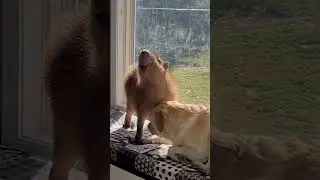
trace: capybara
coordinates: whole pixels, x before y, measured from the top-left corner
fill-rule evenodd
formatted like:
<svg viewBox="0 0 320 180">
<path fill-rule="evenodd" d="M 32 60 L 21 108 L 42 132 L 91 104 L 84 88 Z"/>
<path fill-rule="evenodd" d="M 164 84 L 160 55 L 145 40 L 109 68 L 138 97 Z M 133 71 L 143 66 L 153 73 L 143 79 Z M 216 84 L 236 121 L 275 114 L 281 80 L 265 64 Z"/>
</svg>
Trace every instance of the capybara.
<svg viewBox="0 0 320 180">
<path fill-rule="evenodd" d="M 134 113 L 136 113 L 138 118 L 136 135 L 134 139 L 130 138 L 131 141 L 136 144 L 141 144 L 142 142 L 143 127 L 145 120 L 148 116 L 148 114 L 152 109 L 152 108 L 158 104 L 162 101 L 177 100 L 177 92 L 176 83 L 174 79 L 169 71 L 169 63 L 161 59 L 159 55 L 155 53 L 148 50 L 142 50 L 139 55 L 138 64 L 132 70 L 128 72 L 125 81 L 125 88 L 127 103 L 127 110 L 125 119 L 124 128 L 129 128 L 131 125 L 131 118 Z"/>
</svg>

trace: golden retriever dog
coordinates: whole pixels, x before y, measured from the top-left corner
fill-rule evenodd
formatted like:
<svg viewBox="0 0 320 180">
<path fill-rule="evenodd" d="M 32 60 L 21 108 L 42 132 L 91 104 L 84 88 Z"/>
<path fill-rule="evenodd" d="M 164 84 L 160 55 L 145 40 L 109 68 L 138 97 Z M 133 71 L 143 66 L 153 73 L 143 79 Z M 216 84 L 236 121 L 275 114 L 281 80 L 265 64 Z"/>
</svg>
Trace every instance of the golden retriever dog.
<svg viewBox="0 0 320 180">
<path fill-rule="evenodd" d="M 176 101 L 163 101 L 155 107 L 150 114 L 149 119 L 153 129 L 150 129 L 154 135 L 148 139 L 148 143 L 167 144 L 172 144 L 168 151 L 168 156 L 174 160 L 178 161 L 181 160 L 178 155 L 184 156 L 208 174 L 210 169 L 210 112 L 207 107 L 193 104 L 183 104 Z M 207 162 L 206 165 L 202 163 Z"/>
</svg>

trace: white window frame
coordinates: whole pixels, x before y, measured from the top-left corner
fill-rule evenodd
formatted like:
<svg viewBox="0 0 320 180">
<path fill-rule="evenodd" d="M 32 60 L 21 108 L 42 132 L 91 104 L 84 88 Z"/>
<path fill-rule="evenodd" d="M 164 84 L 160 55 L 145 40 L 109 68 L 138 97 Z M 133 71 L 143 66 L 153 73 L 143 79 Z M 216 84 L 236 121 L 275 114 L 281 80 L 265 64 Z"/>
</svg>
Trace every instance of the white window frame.
<svg viewBox="0 0 320 180">
<path fill-rule="evenodd" d="M 135 10 L 136 0 L 111 0 L 111 24 L 117 24 L 111 27 L 111 76 L 111 106 L 120 106 L 125 107 L 125 99 L 124 86 L 123 82 L 124 80 L 124 76 L 130 65 L 134 62 L 135 38 Z"/>
<path fill-rule="evenodd" d="M 2 1 L 2 11 L 5 17 L 2 17 L 2 24 L 6 25 L 3 31 L 2 50 L 2 102 L 1 143 L 22 149 L 45 158 L 50 158 L 52 153 L 52 142 L 37 138 L 31 135 L 27 136 L 24 134 L 32 134 L 44 131 L 43 124 L 52 124 L 50 123 L 44 123 L 42 119 L 48 117 L 47 114 L 44 101 L 43 76 L 41 68 L 43 59 L 41 55 L 42 41 L 43 37 L 38 35 L 43 33 L 43 20 L 37 16 L 45 16 L 43 7 L 48 6 L 59 6 L 59 3 L 54 3 L 45 1 L 39 0 L 34 0 L 32 4 L 26 0 L 11 0 L 9 1 Z M 130 64 L 134 62 L 134 44 L 135 4 L 135 0 L 111 0 L 111 63 L 111 105 L 125 106 L 125 100 L 123 84 L 124 75 Z M 37 45 L 32 46 L 28 43 L 37 43 Z M 29 13 L 34 11 L 26 16 L 22 13 Z M 33 21 L 38 17 L 38 22 Z M 29 12 L 25 10 L 28 8 Z"/>
</svg>

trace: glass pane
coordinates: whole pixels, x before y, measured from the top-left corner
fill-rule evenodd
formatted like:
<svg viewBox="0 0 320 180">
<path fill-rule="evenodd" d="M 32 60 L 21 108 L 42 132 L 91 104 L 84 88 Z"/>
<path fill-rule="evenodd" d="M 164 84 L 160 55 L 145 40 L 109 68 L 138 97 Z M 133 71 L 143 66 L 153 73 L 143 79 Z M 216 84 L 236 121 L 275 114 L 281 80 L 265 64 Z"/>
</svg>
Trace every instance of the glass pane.
<svg viewBox="0 0 320 180">
<path fill-rule="evenodd" d="M 210 15 L 209 0 L 137 0 L 136 3 L 135 48 L 136 60 L 139 53 L 142 49 L 148 49 L 159 54 L 164 59 L 170 62 L 170 69 L 177 81 L 179 90 L 180 100 L 187 103 L 197 103 L 205 105 L 210 105 L 209 72 L 209 60 L 210 28 Z"/>
</svg>

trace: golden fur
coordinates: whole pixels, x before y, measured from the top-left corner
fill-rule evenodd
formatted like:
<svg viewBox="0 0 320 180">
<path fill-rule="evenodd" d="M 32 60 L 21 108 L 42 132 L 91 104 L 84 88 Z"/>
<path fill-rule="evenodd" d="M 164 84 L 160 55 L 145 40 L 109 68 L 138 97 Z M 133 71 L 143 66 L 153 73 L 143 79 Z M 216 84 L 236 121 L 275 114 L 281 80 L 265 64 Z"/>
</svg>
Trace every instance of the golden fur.
<svg viewBox="0 0 320 180">
<path fill-rule="evenodd" d="M 180 159 L 175 155 L 179 154 L 184 155 L 190 160 L 197 165 L 207 173 L 209 173 L 210 165 L 210 113 L 208 108 L 204 106 L 197 105 L 191 104 L 183 104 L 176 101 L 164 101 L 155 107 L 150 115 L 149 119 L 151 124 L 155 128 L 151 130 L 155 135 L 150 138 L 151 143 L 172 144 L 168 151 L 168 156 L 175 160 Z M 207 161 L 206 166 L 202 163 Z"/>
</svg>

